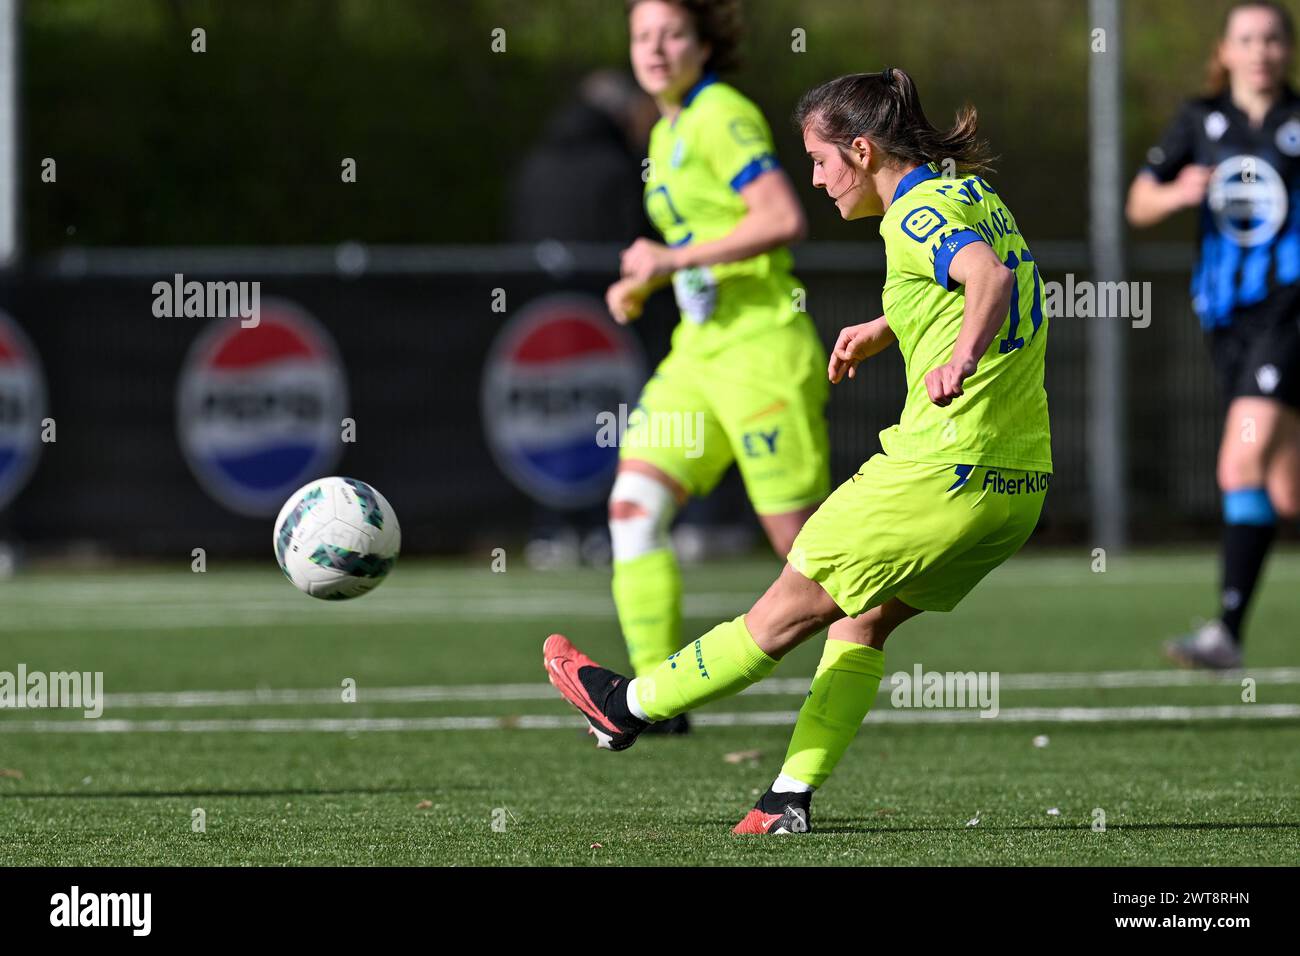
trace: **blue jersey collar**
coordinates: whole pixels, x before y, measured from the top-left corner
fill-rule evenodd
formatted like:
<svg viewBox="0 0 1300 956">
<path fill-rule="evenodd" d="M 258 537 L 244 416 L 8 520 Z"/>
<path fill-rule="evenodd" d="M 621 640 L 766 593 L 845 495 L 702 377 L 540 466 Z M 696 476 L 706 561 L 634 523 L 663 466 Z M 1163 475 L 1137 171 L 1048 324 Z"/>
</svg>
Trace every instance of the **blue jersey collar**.
<svg viewBox="0 0 1300 956">
<path fill-rule="evenodd" d="M 682 99 L 681 106 L 683 109 L 687 108 L 701 91 L 706 87 L 718 81 L 718 77 L 716 73 L 712 72 L 705 72 L 697 82 L 697 83 L 690 88 Z"/>
<path fill-rule="evenodd" d="M 919 166 L 900 179 L 891 203 L 896 202 L 915 186 L 922 182 L 939 177 L 940 173 L 929 164 Z"/>
</svg>

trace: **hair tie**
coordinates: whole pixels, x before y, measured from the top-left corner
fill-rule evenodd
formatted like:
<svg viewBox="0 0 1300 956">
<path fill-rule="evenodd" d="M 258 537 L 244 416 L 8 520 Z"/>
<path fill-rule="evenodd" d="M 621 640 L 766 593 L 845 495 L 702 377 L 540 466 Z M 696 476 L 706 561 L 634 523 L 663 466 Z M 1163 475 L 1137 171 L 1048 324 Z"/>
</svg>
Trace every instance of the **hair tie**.
<svg viewBox="0 0 1300 956">
<path fill-rule="evenodd" d="M 888 83 L 893 83 L 893 67 L 886 67 L 881 72 L 881 78 Z"/>
</svg>

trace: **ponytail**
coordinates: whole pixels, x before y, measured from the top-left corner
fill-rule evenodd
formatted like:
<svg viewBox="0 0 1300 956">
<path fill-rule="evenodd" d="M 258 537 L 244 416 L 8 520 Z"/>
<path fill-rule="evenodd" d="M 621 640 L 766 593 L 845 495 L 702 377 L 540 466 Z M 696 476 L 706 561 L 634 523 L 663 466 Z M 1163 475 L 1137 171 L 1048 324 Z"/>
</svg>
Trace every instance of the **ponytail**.
<svg viewBox="0 0 1300 956">
<path fill-rule="evenodd" d="M 845 150 L 857 136 L 865 136 L 899 164 L 918 165 L 951 161 L 959 172 L 982 173 L 992 172 L 993 157 L 986 142 L 978 137 L 978 117 L 975 107 L 967 103 L 957 114 L 954 125 L 946 131 L 938 130 L 926 119 L 914 81 L 904 70 L 888 68 L 879 73 L 846 75 L 830 81 L 804 94 L 795 111 L 795 123 L 801 131 L 811 125 L 819 137 Z"/>
</svg>

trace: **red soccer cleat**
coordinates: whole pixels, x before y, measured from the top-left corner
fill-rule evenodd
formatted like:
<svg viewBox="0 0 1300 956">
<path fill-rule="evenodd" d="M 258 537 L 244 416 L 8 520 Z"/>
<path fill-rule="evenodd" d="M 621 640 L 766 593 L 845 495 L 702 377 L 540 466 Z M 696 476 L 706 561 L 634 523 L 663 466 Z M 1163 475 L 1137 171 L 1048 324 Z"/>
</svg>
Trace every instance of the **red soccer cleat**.
<svg viewBox="0 0 1300 956">
<path fill-rule="evenodd" d="M 600 666 L 581 652 L 564 635 L 552 634 L 543 644 L 544 663 L 549 680 L 567 701 L 580 711 L 587 720 L 599 748 L 617 751 L 630 747 L 648 724 L 627 712 L 626 703 L 619 695 L 625 694 L 628 678 Z"/>
<path fill-rule="evenodd" d="M 790 834 L 811 832 L 810 807 L 812 793 L 774 793 L 769 790 L 735 827 L 732 832 L 739 835 L 758 834 Z"/>
</svg>

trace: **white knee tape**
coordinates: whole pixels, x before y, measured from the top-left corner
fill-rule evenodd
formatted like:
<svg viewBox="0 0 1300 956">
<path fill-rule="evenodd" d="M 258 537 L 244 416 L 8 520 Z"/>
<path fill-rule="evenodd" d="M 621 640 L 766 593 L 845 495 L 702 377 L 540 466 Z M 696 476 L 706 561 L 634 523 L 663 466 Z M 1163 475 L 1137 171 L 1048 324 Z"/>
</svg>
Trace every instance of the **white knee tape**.
<svg viewBox="0 0 1300 956">
<path fill-rule="evenodd" d="M 664 484 L 649 476 L 638 472 L 625 471 L 618 474 L 610 494 L 610 503 L 625 502 L 639 506 L 643 513 L 634 517 L 609 520 L 613 560 L 629 560 L 670 546 L 668 530 L 678 507 L 672 491 Z"/>
</svg>

